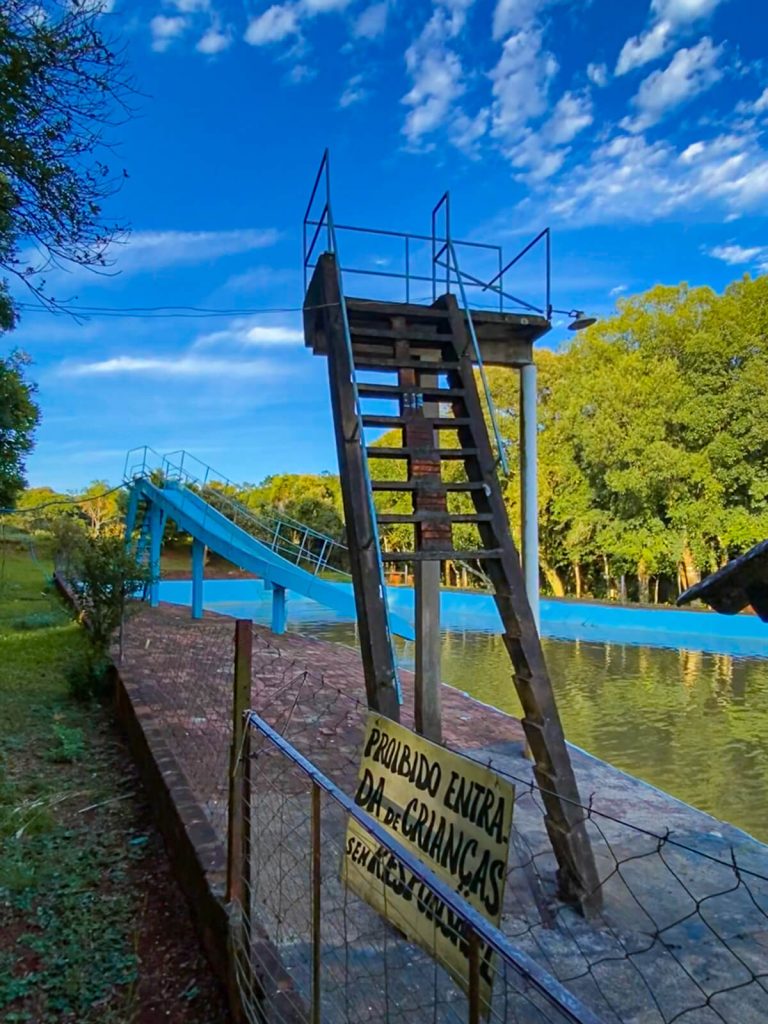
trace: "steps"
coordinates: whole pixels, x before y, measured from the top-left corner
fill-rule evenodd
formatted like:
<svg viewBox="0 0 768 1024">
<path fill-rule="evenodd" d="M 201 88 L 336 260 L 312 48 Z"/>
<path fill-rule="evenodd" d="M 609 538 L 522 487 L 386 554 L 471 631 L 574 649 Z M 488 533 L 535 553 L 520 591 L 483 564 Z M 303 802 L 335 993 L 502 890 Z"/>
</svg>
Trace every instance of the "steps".
<svg viewBox="0 0 768 1024">
<path fill-rule="evenodd" d="M 476 382 L 473 359 L 481 359 L 483 343 L 500 365 L 519 365 L 532 359 L 513 332 L 528 323 L 528 317 L 480 316 L 477 324 L 449 293 L 429 306 L 345 299 L 335 255 L 327 252 L 318 259 L 305 300 L 305 341 L 314 353 L 327 356 L 330 392 L 369 708 L 398 721 L 399 715 L 394 654 L 390 640 L 383 565 L 462 561 L 476 564 L 490 579 L 524 715 L 522 721 L 535 764 L 534 771 L 545 810 L 545 825 L 558 862 L 561 895 L 587 907 L 598 888 L 596 870 L 582 816 L 579 795 L 518 556 L 511 536 L 501 484 Z M 381 551 L 380 526 L 399 525 L 413 532 L 399 551 Z M 448 494 L 463 495 L 469 511 L 448 509 Z M 366 428 L 384 428 L 390 432 L 378 442 L 366 438 Z M 410 509 L 386 507 L 386 494 L 398 496 Z M 437 439 L 445 431 L 455 432 L 455 446 Z M 359 379 L 368 373 L 388 374 L 387 381 Z M 382 401 L 397 409 L 381 409 Z"/>
</svg>

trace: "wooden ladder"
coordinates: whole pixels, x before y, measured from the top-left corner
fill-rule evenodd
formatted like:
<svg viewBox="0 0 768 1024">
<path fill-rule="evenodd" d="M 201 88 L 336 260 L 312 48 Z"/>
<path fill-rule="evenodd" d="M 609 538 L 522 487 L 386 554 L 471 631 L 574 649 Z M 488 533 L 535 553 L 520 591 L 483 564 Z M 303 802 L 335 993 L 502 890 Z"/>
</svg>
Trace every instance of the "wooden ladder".
<svg viewBox="0 0 768 1024">
<path fill-rule="evenodd" d="M 527 597 L 520 560 L 513 541 L 473 367 L 473 351 L 465 315 L 451 293 L 428 305 L 343 299 L 333 254 L 320 258 L 305 298 L 305 333 L 307 346 L 328 357 L 330 387 L 369 706 L 395 718 L 399 713 L 392 706 L 394 668 L 385 641 L 386 610 L 382 562 L 479 561 L 491 582 L 513 668 L 513 678 L 524 712 L 522 723 L 534 761 L 534 771 L 545 809 L 545 825 L 559 864 L 558 879 L 562 897 L 585 908 L 597 902 L 598 882 L 577 787 L 538 634 Z M 374 561 L 372 537 L 381 524 L 412 524 L 414 538 L 412 551 L 383 552 Z M 411 510 L 380 513 L 373 511 L 372 492 L 410 493 Z M 393 460 L 408 467 L 405 479 L 369 479 L 366 460 Z M 400 431 L 402 443 L 392 446 L 368 444 L 363 436 L 365 427 Z M 470 548 L 453 547 L 453 526 L 458 523 L 474 525 L 478 541 Z M 450 511 L 449 494 L 458 492 L 469 494 L 474 510 L 458 514 Z M 464 480 L 444 482 L 441 467 L 448 460 L 463 462 Z M 361 412 L 361 398 L 391 403 L 381 412 Z M 370 376 L 387 373 L 388 381 L 357 382 L 358 371 Z M 448 432 L 454 432 L 459 446 L 446 446 L 439 441 Z"/>
</svg>

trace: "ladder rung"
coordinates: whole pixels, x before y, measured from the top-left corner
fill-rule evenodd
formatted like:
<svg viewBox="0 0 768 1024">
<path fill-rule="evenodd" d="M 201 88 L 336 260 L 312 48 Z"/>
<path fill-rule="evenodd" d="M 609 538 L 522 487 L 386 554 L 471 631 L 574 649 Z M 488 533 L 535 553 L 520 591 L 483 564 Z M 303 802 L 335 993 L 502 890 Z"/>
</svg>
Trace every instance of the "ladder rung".
<svg viewBox="0 0 768 1024">
<path fill-rule="evenodd" d="M 415 344 L 434 343 L 441 345 L 449 343 L 452 339 L 451 334 L 439 333 L 437 329 L 413 324 L 407 325 L 402 329 L 380 326 L 363 326 L 353 321 L 350 325 L 350 333 L 353 339 L 360 337 L 374 342 L 379 339 L 388 342 L 395 340 L 404 340 Z"/>
<path fill-rule="evenodd" d="M 464 390 L 420 385 L 404 385 L 376 384 L 362 382 L 357 385 L 359 396 L 396 398 L 408 394 L 419 394 L 432 397 L 439 401 L 445 399 L 461 397 L 465 394 Z"/>
<path fill-rule="evenodd" d="M 429 511 L 431 512 L 401 513 L 383 513 L 377 515 L 377 521 L 381 524 L 409 524 L 443 522 L 458 523 L 471 523 L 490 522 L 494 519 L 492 513 L 479 513 L 455 514 Z"/>
<path fill-rule="evenodd" d="M 423 458 L 436 457 L 442 460 L 459 460 L 478 455 L 478 448 L 411 448 L 377 447 L 373 446 L 366 449 L 368 456 L 374 458 L 405 459 L 411 457 L 419 457 Z"/>
<path fill-rule="evenodd" d="M 392 372 L 399 369 L 417 370 L 426 373 L 446 373 L 452 371 L 457 371 L 461 365 L 456 361 L 427 362 L 414 359 L 399 358 L 390 354 L 374 355 L 366 353 L 357 354 L 355 351 L 354 360 L 356 368 L 368 370 L 380 370 L 384 372 Z"/>
<path fill-rule="evenodd" d="M 425 481 L 408 480 L 404 481 L 392 480 L 371 480 L 372 490 L 377 491 L 396 492 L 427 491 L 465 492 L 483 490 L 486 485 L 481 482 L 460 481 L 456 482 L 442 482 L 435 487 L 429 487 Z"/>
<path fill-rule="evenodd" d="M 363 414 L 363 425 L 367 427 L 377 427 L 392 428 L 404 426 L 412 419 L 405 416 L 389 416 L 385 415 Z M 427 418 L 433 428 L 439 430 L 449 430 L 471 425 L 471 419 L 467 417 L 452 417 L 431 419 Z"/>
<path fill-rule="evenodd" d="M 387 562 L 436 561 L 456 560 L 460 561 L 483 560 L 491 560 L 500 558 L 502 554 L 502 549 L 487 549 L 483 550 L 422 550 L 415 552 L 382 552 L 382 561 Z"/>
</svg>

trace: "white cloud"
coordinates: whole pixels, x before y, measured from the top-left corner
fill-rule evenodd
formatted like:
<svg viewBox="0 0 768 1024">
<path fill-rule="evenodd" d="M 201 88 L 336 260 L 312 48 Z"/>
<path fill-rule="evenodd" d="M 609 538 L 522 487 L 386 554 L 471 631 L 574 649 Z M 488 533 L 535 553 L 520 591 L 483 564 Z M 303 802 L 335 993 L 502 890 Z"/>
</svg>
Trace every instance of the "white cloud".
<svg viewBox="0 0 768 1024">
<path fill-rule="evenodd" d="M 490 75 L 494 100 L 493 109 L 493 134 L 498 138 L 513 141 L 528 122 L 544 113 L 547 107 L 547 96 L 549 85 L 558 68 L 555 58 L 549 53 L 542 50 L 541 30 L 535 27 L 512 34 L 504 43 L 500 59 Z"/>
<path fill-rule="evenodd" d="M 766 87 L 759 98 L 755 102 L 753 108 L 754 112 L 761 113 L 768 111 L 768 87 Z"/>
<path fill-rule="evenodd" d="M 300 272 L 296 270 L 290 270 L 286 268 L 275 268 L 268 265 L 259 265 L 251 268 L 229 278 L 222 287 L 228 291 L 241 292 L 269 289 L 286 285 L 300 285 Z"/>
<path fill-rule="evenodd" d="M 652 0 L 651 9 L 656 16 L 677 24 L 690 23 L 710 15 L 723 0 Z"/>
<path fill-rule="evenodd" d="M 706 208 L 732 217 L 764 209 L 768 203 L 768 152 L 762 147 L 759 133 L 750 129 L 695 142 L 681 152 L 666 139 L 650 143 L 641 135 L 617 135 L 595 149 L 589 160 L 575 166 L 555 183 L 548 183 L 545 210 L 536 212 L 536 221 L 545 216 L 555 222 L 580 225 L 629 222 L 650 222 L 686 211 Z M 537 202 L 531 198 L 518 210 L 517 218 L 526 207 L 533 212 Z"/>
<path fill-rule="evenodd" d="M 227 360 L 186 355 L 178 357 L 153 357 L 122 355 L 93 362 L 63 364 L 58 371 L 59 376 L 75 378 L 117 376 L 147 376 L 167 378 L 198 378 L 207 379 L 222 377 L 234 380 L 251 379 L 269 380 L 284 374 L 286 369 L 268 360 Z"/>
<path fill-rule="evenodd" d="M 339 107 L 343 109 L 361 102 L 368 98 L 369 94 L 369 90 L 363 85 L 364 77 L 361 73 L 353 76 L 348 80 L 339 100 Z"/>
<path fill-rule="evenodd" d="M 348 6 L 351 0 L 302 0 L 302 5 L 305 11 L 309 14 L 324 13 L 334 11 L 342 10 Z"/>
<path fill-rule="evenodd" d="M 293 66 L 287 75 L 287 81 L 294 86 L 311 80 L 316 77 L 317 71 L 305 64 L 301 63 Z"/>
<path fill-rule="evenodd" d="M 158 52 L 165 52 L 174 40 L 184 33 L 190 23 L 186 17 L 179 15 L 174 16 L 156 15 L 150 22 L 150 29 L 152 36 L 152 49 Z"/>
<path fill-rule="evenodd" d="M 628 287 L 626 284 L 620 284 L 610 289 L 609 294 L 610 297 L 616 297 L 627 291 Z"/>
<path fill-rule="evenodd" d="M 303 330 L 283 325 L 272 325 L 254 324 L 254 318 L 235 318 L 223 329 L 200 335 L 193 343 L 193 349 L 228 346 L 292 345 L 304 343 L 304 335 Z"/>
<path fill-rule="evenodd" d="M 587 76 L 592 83 L 601 89 L 606 86 L 608 81 L 608 73 L 606 64 L 589 63 L 587 67 Z"/>
<path fill-rule="evenodd" d="M 476 159 L 479 155 L 478 144 L 487 132 L 490 118 L 490 108 L 481 108 L 473 118 L 469 116 L 461 110 L 457 111 L 451 121 L 449 137 L 452 144 L 468 156 Z"/>
<path fill-rule="evenodd" d="M 676 38 L 687 30 L 693 23 L 710 15 L 723 0 L 652 0 L 650 10 L 652 21 L 650 28 L 639 35 L 632 37 L 625 42 L 618 59 L 615 74 L 621 75 L 652 61 L 663 55 L 673 44 Z"/>
<path fill-rule="evenodd" d="M 589 94 L 576 94 L 569 91 L 562 96 L 556 105 L 552 115 L 544 127 L 543 131 L 547 141 L 554 145 L 563 145 L 569 143 L 580 132 L 593 122 L 592 103 Z"/>
<path fill-rule="evenodd" d="M 724 245 L 715 246 L 705 250 L 708 255 L 725 263 L 732 266 L 753 264 L 757 266 L 759 273 L 768 273 L 768 246 L 743 247 L 735 243 L 729 243 Z"/>
<path fill-rule="evenodd" d="M 293 5 L 287 4 L 275 4 L 249 22 L 245 35 L 245 41 L 251 45 L 258 46 L 279 42 L 291 35 L 297 34 L 299 30 L 297 11 Z"/>
<path fill-rule="evenodd" d="M 510 31 L 530 27 L 539 11 L 548 0 L 497 0 L 493 15 L 492 34 L 494 40 L 500 40 Z"/>
<path fill-rule="evenodd" d="M 115 251 L 115 270 L 124 275 L 156 270 L 171 266 L 205 263 L 225 256 L 248 252 L 274 245 L 279 236 L 275 229 L 237 229 L 226 231 L 137 231 L 128 236 L 128 240 Z"/>
<path fill-rule="evenodd" d="M 229 47 L 232 42 L 232 38 L 231 33 L 222 31 L 220 27 L 212 24 L 201 37 L 196 45 L 196 51 L 206 54 L 211 55 L 221 52 Z"/>
<path fill-rule="evenodd" d="M 633 132 L 640 131 L 657 123 L 671 110 L 708 89 L 722 77 L 722 71 L 716 66 L 722 47 L 715 47 L 709 37 L 704 37 L 697 45 L 690 48 L 682 48 L 676 52 L 669 65 L 665 69 L 655 71 L 644 80 L 632 101 L 639 111 L 637 117 L 622 120 L 622 126 Z"/>
<path fill-rule="evenodd" d="M 457 101 L 466 91 L 462 63 L 452 43 L 465 27 L 466 12 L 474 0 L 436 0 L 432 13 L 419 36 L 408 48 L 405 54 L 406 68 L 413 82 L 412 87 L 401 101 L 410 108 L 402 130 L 412 147 L 422 146 L 423 137 L 436 131 L 462 113 Z"/>
<path fill-rule="evenodd" d="M 363 10 L 355 20 L 352 26 L 352 35 L 358 38 L 373 39 L 381 35 L 385 31 L 388 17 L 388 2 L 373 3 Z"/>
<path fill-rule="evenodd" d="M 110 262 L 105 274 L 97 277 L 91 270 L 73 264 L 44 272 L 50 283 L 55 275 L 61 283 L 84 278 L 105 283 L 116 277 L 125 277 L 145 272 L 152 272 L 175 266 L 201 264 L 228 256 L 255 251 L 274 245 L 280 237 L 276 229 L 256 229 L 249 228 L 221 231 L 133 231 L 124 242 L 114 243 L 106 253 Z M 23 264 L 42 268 L 37 272 L 42 274 L 46 256 L 30 248 L 22 254 Z"/>
<path fill-rule="evenodd" d="M 656 24 L 649 30 L 641 35 L 629 38 L 624 44 L 620 53 L 615 70 L 617 76 L 623 75 L 634 69 L 654 60 L 661 56 L 668 48 L 671 42 L 672 26 L 670 22 L 663 20 Z"/>
<path fill-rule="evenodd" d="M 189 14 L 205 12 L 210 9 L 210 0 L 170 0 L 173 7 L 180 12 Z"/>
</svg>

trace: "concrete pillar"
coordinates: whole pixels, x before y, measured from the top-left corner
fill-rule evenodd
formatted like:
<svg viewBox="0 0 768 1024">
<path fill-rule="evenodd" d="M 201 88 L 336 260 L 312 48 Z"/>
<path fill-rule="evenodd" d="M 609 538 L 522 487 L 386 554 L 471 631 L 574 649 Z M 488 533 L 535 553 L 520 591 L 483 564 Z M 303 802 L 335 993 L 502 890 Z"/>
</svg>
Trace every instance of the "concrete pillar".
<svg viewBox="0 0 768 1024">
<path fill-rule="evenodd" d="M 286 630 L 286 588 L 273 582 L 272 591 L 272 619 L 271 628 L 274 633 L 280 635 L 284 634 Z"/>
<path fill-rule="evenodd" d="M 193 538 L 192 553 L 192 619 L 201 619 L 203 615 L 204 566 L 204 555 L 205 545 L 200 541 Z"/>
<path fill-rule="evenodd" d="M 161 562 L 160 562 L 164 521 L 161 509 L 156 504 L 151 503 L 148 512 L 150 522 L 150 570 L 151 574 L 150 593 L 150 607 L 157 607 L 159 603 L 159 588 L 161 569 Z"/>
<path fill-rule="evenodd" d="M 436 743 L 442 743 L 440 599 L 440 561 L 415 561 L 414 566 L 415 617 L 415 692 L 414 721 L 416 732 Z M 424 417 L 429 419 L 439 417 L 439 403 L 424 401 L 422 410 Z M 432 387 L 438 385 L 438 375 L 419 371 L 419 380 L 422 385 Z M 436 440 L 433 430 L 432 443 Z"/>
<path fill-rule="evenodd" d="M 441 646 L 440 623 L 440 562 L 436 561 L 414 562 L 415 616 L 416 635 L 415 666 L 415 700 L 414 715 L 416 732 L 437 743 L 442 742 L 441 713 Z"/>
<path fill-rule="evenodd" d="M 532 363 L 522 366 L 520 374 L 520 471 L 522 530 L 522 561 L 527 595 L 537 630 L 540 625 L 538 504 L 537 463 L 537 377 L 536 366 Z"/>
</svg>

